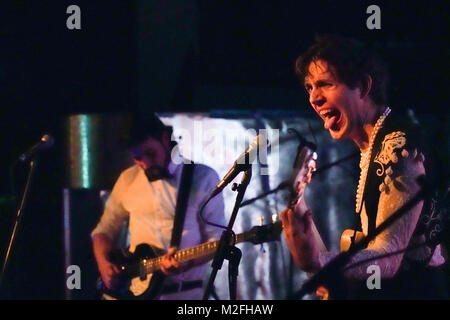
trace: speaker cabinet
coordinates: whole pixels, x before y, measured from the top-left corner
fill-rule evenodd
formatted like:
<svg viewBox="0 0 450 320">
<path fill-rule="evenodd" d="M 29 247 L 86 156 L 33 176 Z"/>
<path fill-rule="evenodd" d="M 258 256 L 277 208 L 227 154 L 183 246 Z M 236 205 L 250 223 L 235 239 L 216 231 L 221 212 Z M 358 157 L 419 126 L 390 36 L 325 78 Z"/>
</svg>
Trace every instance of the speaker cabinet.
<svg viewBox="0 0 450 320">
<path fill-rule="evenodd" d="M 65 298 L 69 300 L 87 300 L 99 298 L 99 293 L 96 287 L 97 279 L 99 275 L 92 248 L 92 244 L 90 233 L 94 229 L 100 218 L 102 213 L 107 192 L 96 189 L 63 189 L 63 211 L 64 249 L 65 283 Z M 79 271 L 79 287 L 75 286 L 77 282 L 75 278 L 78 269 Z"/>
</svg>

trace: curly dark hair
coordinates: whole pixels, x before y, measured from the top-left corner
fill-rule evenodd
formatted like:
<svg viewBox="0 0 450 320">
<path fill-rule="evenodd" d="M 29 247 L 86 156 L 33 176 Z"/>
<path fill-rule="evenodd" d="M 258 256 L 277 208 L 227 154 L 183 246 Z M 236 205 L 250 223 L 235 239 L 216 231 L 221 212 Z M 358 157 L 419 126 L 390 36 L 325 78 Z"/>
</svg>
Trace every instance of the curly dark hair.
<svg viewBox="0 0 450 320">
<path fill-rule="evenodd" d="M 311 62 L 322 60 L 328 63 L 332 68 L 336 77 L 350 88 L 353 89 L 359 86 L 364 86 L 367 75 L 371 76 L 372 80 L 372 87 L 368 95 L 376 105 L 383 105 L 387 103 L 387 86 L 389 79 L 387 68 L 382 60 L 375 52 L 366 45 L 354 39 L 335 35 L 324 35 L 316 37 L 314 44 L 309 47 L 305 53 L 298 57 L 295 63 L 295 72 L 303 83 L 309 72 L 308 69 Z"/>
</svg>

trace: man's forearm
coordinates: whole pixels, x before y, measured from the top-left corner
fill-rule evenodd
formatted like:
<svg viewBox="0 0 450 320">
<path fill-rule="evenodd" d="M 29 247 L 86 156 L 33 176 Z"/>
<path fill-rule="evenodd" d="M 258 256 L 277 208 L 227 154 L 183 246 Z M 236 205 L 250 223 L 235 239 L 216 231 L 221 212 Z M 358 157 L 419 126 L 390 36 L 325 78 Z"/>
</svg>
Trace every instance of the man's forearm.
<svg viewBox="0 0 450 320">
<path fill-rule="evenodd" d="M 99 233 L 94 235 L 92 239 L 94 255 L 97 261 L 108 260 L 108 256 L 111 251 L 112 251 L 113 247 L 113 242 L 107 235 L 102 233 Z"/>
</svg>

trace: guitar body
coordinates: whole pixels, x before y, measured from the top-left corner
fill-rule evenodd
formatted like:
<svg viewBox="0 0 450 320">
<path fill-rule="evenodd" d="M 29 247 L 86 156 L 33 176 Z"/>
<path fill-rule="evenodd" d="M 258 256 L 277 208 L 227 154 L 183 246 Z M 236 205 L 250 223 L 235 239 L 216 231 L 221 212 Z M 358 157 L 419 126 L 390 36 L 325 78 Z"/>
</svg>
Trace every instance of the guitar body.
<svg viewBox="0 0 450 320">
<path fill-rule="evenodd" d="M 99 279 L 99 285 L 102 292 L 110 297 L 121 300 L 140 300 L 151 300 L 156 298 L 161 290 L 164 283 L 165 276 L 161 271 L 157 271 L 151 274 L 140 273 L 138 269 L 140 264 L 143 260 L 147 260 L 157 258 L 164 255 L 165 251 L 147 244 L 139 244 L 133 253 L 121 251 L 114 251 L 110 256 L 111 261 L 122 269 L 126 270 L 117 280 L 117 285 L 115 285 L 113 289 L 108 289 Z M 129 290 L 132 281 L 138 281 L 134 293 Z M 134 276 L 134 280 L 130 279 L 130 274 L 141 275 L 137 280 Z"/>
<path fill-rule="evenodd" d="M 352 243 L 352 239 L 355 234 L 355 243 L 357 243 L 363 239 L 364 238 L 364 234 L 362 232 L 356 231 L 356 235 L 354 230 L 350 229 L 346 229 L 342 234 L 341 236 L 340 243 L 340 252 L 344 252 L 348 251 Z M 320 300 L 331 300 L 330 294 L 329 290 L 325 287 L 323 286 L 319 286 L 316 291 L 316 295 L 318 296 Z"/>
<path fill-rule="evenodd" d="M 348 251 L 350 247 L 352 242 L 352 238 L 354 235 L 355 231 L 351 229 L 347 229 L 342 233 L 340 243 L 340 252 L 344 252 Z M 356 243 L 360 242 L 364 237 L 364 235 L 362 232 L 356 231 L 355 242 Z"/>
</svg>

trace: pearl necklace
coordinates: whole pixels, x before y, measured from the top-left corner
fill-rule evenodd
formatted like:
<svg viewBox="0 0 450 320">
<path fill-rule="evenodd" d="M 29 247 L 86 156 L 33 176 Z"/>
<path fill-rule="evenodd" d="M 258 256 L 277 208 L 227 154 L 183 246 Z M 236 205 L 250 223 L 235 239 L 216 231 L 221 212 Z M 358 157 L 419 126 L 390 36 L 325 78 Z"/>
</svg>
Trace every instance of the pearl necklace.
<svg viewBox="0 0 450 320">
<path fill-rule="evenodd" d="M 370 162 L 372 151 L 374 141 L 378 132 L 383 126 L 384 121 L 391 111 L 390 107 L 386 107 L 385 111 L 383 113 L 379 118 L 376 123 L 372 131 L 371 136 L 369 140 L 369 146 L 366 150 L 362 151 L 361 150 L 360 169 L 361 169 L 359 182 L 357 190 L 356 199 L 356 213 L 360 212 L 362 201 L 363 192 L 368 172 L 368 169 Z"/>
</svg>

